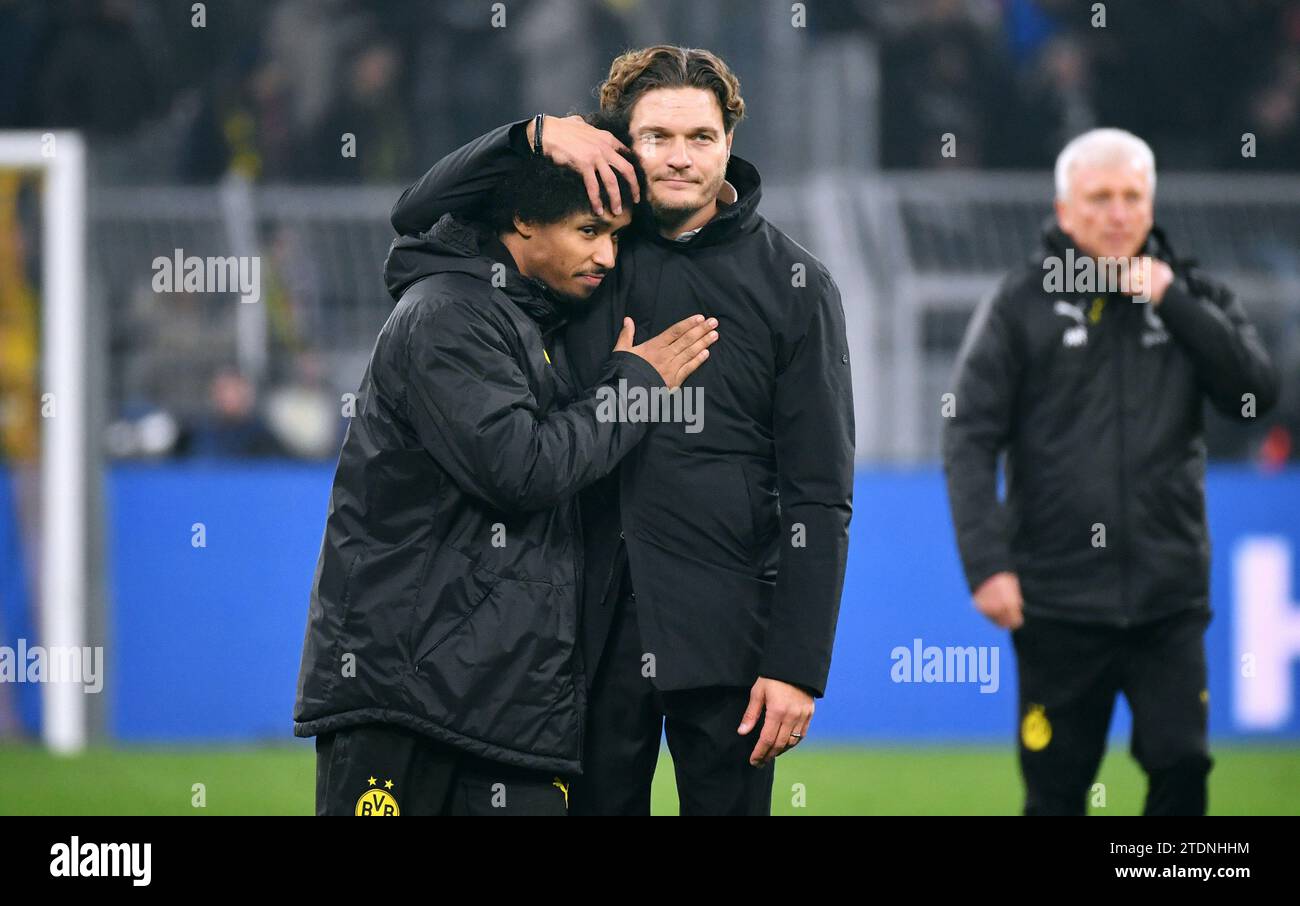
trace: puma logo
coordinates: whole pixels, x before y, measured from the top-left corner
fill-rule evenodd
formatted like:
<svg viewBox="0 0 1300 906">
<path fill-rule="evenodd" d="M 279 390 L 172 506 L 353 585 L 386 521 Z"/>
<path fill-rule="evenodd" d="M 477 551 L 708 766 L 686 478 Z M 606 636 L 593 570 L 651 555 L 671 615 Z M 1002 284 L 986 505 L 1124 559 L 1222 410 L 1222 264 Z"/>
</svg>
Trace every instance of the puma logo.
<svg viewBox="0 0 1300 906">
<path fill-rule="evenodd" d="M 1080 326 L 1086 326 L 1086 321 L 1084 313 L 1080 308 L 1064 300 L 1057 300 L 1054 304 L 1054 313 L 1073 319 Z"/>
<path fill-rule="evenodd" d="M 1155 311 L 1153 305 L 1148 305 L 1144 312 L 1144 319 L 1148 329 L 1141 335 L 1141 341 L 1144 348 L 1148 348 L 1168 341 L 1169 335 L 1163 322 Z"/>
<path fill-rule="evenodd" d="M 1076 324 L 1066 330 L 1062 338 L 1063 345 L 1067 347 L 1079 347 L 1085 345 L 1087 341 L 1086 317 L 1081 308 L 1063 300 L 1056 300 L 1053 309 L 1055 313 L 1071 319 Z"/>
</svg>

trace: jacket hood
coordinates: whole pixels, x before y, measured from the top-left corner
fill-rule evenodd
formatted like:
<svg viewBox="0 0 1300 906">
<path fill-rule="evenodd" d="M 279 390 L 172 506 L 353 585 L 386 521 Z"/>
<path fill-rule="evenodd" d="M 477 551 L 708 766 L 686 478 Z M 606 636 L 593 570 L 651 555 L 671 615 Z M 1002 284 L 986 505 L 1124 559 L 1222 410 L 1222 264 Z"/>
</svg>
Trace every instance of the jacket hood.
<svg viewBox="0 0 1300 906">
<path fill-rule="evenodd" d="M 708 223 L 690 240 L 689 245 L 694 248 L 724 242 L 736 234 L 749 231 L 757 225 L 758 215 L 757 211 L 761 196 L 761 179 L 757 170 L 751 163 L 733 154 L 728 161 L 726 179 L 736 189 L 737 199 L 735 203 L 721 207 L 716 217 Z M 672 245 L 675 241 L 660 236 L 654 219 L 648 208 L 648 202 L 642 202 L 647 209 L 644 217 L 640 218 L 643 232 L 659 242 Z"/>
<path fill-rule="evenodd" d="M 1193 259 L 1185 259 L 1178 257 L 1170 245 L 1162 228 L 1157 224 L 1153 224 L 1150 232 L 1138 254 L 1151 256 L 1165 261 L 1177 270 L 1193 268 L 1196 263 Z M 1041 264 L 1041 256 L 1056 255 L 1064 256 L 1068 250 L 1073 249 L 1077 257 L 1082 255 L 1073 239 L 1061 229 L 1054 217 L 1050 216 L 1043 221 L 1041 229 L 1041 250 L 1036 264 Z"/>
<path fill-rule="evenodd" d="M 430 230 L 415 236 L 400 236 L 392 243 L 385 264 L 384 274 L 386 286 L 395 302 L 415 283 L 434 274 L 461 273 L 482 280 L 489 288 L 498 288 L 546 332 L 556 327 L 566 319 L 566 309 L 541 281 L 522 275 L 509 252 L 491 230 L 446 214 Z M 505 286 L 493 287 L 494 267 L 497 263 L 505 266 Z"/>
</svg>

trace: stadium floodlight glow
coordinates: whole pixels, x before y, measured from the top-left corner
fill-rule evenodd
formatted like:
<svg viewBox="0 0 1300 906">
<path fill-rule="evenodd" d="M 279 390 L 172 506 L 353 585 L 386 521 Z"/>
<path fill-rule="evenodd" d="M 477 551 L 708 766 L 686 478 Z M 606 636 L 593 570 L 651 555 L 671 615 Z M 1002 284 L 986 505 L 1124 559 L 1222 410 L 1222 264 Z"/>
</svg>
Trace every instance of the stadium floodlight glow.
<svg viewBox="0 0 1300 906">
<path fill-rule="evenodd" d="M 39 625 L 42 646 L 79 648 L 85 645 L 89 555 L 86 539 L 87 513 L 86 285 L 85 258 L 86 192 L 85 145 L 76 132 L 0 131 L 0 168 L 40 171 L 45 179 L 42 195 L 42 394 L 52 394 L 54 414 L 41 418 Z M 42 683 L 43 740 L 54 752 L 73 753 L 85 748 L 87 733 L 87 707 L 82 684 L 68 679 Z"/>
</svg>

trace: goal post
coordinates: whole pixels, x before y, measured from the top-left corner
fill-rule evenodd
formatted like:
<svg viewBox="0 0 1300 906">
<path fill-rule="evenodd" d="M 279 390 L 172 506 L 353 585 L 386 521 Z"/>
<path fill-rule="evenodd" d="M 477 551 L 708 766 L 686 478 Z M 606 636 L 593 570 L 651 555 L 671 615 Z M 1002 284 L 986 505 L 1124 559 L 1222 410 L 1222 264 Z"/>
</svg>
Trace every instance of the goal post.
<svg viewBox="0 0 1300 906">
<path fill-rule="evenodd" d="M 39 171 L 43 177 L 41 197 L 41 281 L 40 468 L 37 603 L 39 644 L 47 649 L 79 650 L 87 644 L 88 594 L 92 566 L 88 510 L 90 450 L 89 434 L 86 248 L 86 148 L 78 132 L 0 131 L 0 169 Z M 43 742 L 54 752 L 72 754 L 84 748 L 88 735 L 88 706 L 82 684 L 67 678 L 41 684 Z"/>
</svg>

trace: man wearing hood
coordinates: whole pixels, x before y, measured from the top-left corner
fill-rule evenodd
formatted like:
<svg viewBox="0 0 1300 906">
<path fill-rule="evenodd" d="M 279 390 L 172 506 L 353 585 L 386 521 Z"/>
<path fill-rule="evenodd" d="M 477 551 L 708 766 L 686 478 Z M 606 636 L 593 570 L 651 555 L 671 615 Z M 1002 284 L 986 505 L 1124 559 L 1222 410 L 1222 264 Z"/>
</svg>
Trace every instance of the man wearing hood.
<svg viewBox="0 0 1300 906">
<path fill-rule="evenodd" d="M 576 492 L 610 471 L 644 435 L 648 424 L 603 416 L 601 398 L 615 387 L 674 388 L 703 362 L 717 334 L 713 320 L 688 316 L 649 342 L 633 347 L 633 325 L 625 323 L 597 378 L 581 388 L 570 381 L 555 332 L 612 273 L 627 215 L 596 215 L 576 174 L 539 156 L 500 187 L 487 229 L 444 216 L 429 232 L 394 243 L 385 276 L 397 305 L 377 338 L 340 454 L 310 604 L 294 717 L 296 736 L 317 736 L 317 814 L 565 814 L 569 778 L 580 770 L 587 687 L 577 633 L 582 551 Z"/>
<path fill-rule="evenodd" d="M 1126 131 L 1102 128 L 1083 134 L 1064 147 L 1056 165 L 1056 224 L 1045 231 L 1043 252 L 1009 275 L 973 316 L 957 360 L 943 448 L 951 510 L 965 573 L 978 612 L 1012 633 L 1019 679 L 1019 757 L 1026 788 L 1025 814 L 1082 814 L 1103 753 L 1116 693 L 1123 692 L 1133 714 L 1131 751 L 1149 778 L 1145 814 L 1204 814 L 1209 769 L 1204 631 L 1209 621 L 1209 547 L 1204 496 L 1203 401 L 1230 418 L 1247 422 L 1273 407 L 1280 391 L 1276 374 L 1239 300 L 1173 254 L 1153 219 L 1156 164 L 1148 144 Z M 997 459 L 1006 452 L 1007 498 L 997 499 Z"/>
<path fill-rule="evenodd" d="M 846 563 L 853 476 L 854 429 L 848 346 L 839 291 L 824 265 L 758 213 L 762 185 L 755 167 L 731 152 L 735 129 L 745 113 L 738 80 L 723 61 L 706 50 L 660 45 L 626 52 L 614 60 L 600 91 L 601 112 L 619 121 L 646 176 L 647 217 L 636 221 L 618 271 L 564 333 L 577 376 L 588 384 L 626 315 L 640 331 L 657 329 L 697 310 L 717 317 L 728 339 L 689 384 L 703 402 L 703 417 L 693 424 L 657 423 L 612 476 L 582 494 L 586 572 L 582 629 L 591 691 L 583 775 L 574 788 L 574 814 L 649 814 L 652 779 L 664 735 L 672 754 L 682 814 L 769 814 L 775 758 L 807 736 L 816 698 L 825 694 Z M 492 131 L 440 160 L 397 201 L 391 218 L 398 233 L 416 233 L 447 212 L 478 211 L 493 186 L 537 152 L 582 173 L 595 207 L 601 185 L 618 211 L 617 175 L 629 171 L 619 139 L 576 118 L 537 117 Z"/>
</svg>

